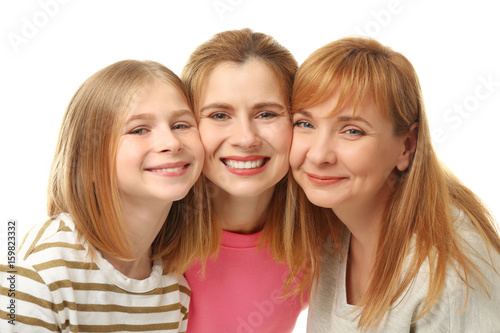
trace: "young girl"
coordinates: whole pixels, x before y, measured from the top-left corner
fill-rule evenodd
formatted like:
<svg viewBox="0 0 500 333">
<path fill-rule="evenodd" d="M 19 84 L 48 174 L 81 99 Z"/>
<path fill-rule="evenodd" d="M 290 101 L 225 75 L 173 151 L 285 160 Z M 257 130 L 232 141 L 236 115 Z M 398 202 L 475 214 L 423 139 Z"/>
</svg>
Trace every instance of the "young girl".
<svg viewBox="0 0 500 333">
<path fill-rule="evenodd" d="M 492 332 L 500 330 L 500 240 L 494 226 L 494 220 L 480 200 L 440 163 L 433 149 L 418 78 L 411 64 L 405 57 L 373 40 L 360 38 L 347 38 L 326 45 L 312 54 L 299 68 L 294 85 L 293 106 L 294 137 L 290 157 L 293 175 L 311 202 L 319 206 L 331 208 L 341 222 L 334 225 L 336 231 L 332 232 L 329 225 L 310 219 L 304 212 L 302 228 L 311 230 L 307 241 L 314 242 L 323 232 L 331 235 L 332 243 L 326 244 L 318 280 L 311 297 L 308 322 L 308 332 L 352 332 L 360 330 L 378 332 Z M 320 254 L 316 251 L 310 254 L 316 259 Z"/>
<path fill-rule="evenodd" d="M 214 231 L 206 236 L 213 241 L 213 251 L 217 253 L 216 258 L 207 261 L 204 273 L 200 265 L 194 265 L 185 273 L 192 290 L 188 332 L 291 332 L 303 307 L 299 297 L 283 298 L 282 288 L 288 273 L 287 265 L 283 264 L 284 240 L 282 229 L 286 211 L 285 207 L 289 153 L 292 131 L 289 108 L 293 78 L 298 65 L 290 52 L 269 36 L 246 29 L 221 32 L 198 47 L 192 54 L 181 75 L 187 87 L 199 125 L 200 134 L 206 153 L 203 175 L 208 220 Z"/>
<path fill-rule="evenodd" d="M 115 63 L 97 72 L 83 83 L 71 100 L 64 116 L 51 172 L 48 193 L 48 212 L 51 219 L 30 231 L 19 251 L 15 268 L 16 289 L 14 298 L 7 299 L 6 275 L 12 274 L 6 265 L 1 265 L 2 301 L 2 332 L 96 332 L 137 331 L 186 332 L 190 289 L 182 275 L 206 233 L 201 222 L 184 212 L 197 207 L 192 194 L 180 203 L 198 178 L 202 167 L 204 155 L 195 119 L 182 84 L 177 76 L 165 67 L 155 62 L 126 60 Z M 5 308 L 15 299 L 15 320 L 11 322 Z"/>
</svg>

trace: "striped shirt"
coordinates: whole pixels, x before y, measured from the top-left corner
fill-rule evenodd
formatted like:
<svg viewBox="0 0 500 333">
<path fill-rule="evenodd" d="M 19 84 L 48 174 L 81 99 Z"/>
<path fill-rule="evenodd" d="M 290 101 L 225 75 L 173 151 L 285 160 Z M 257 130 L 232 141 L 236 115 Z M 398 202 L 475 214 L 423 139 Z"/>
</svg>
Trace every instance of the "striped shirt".
<svg viewBox="0 0 500 333">
<path fill-rule="evenodd" d="M 160 261 L 155 262 L 151 276 L 143 280 L 137 280 L 126 277 L 117 270 L 97 252 L 93 264 L 88 259 L 88 249 L 85 240 L 78 241 L 74 224 L 67 215 L 61 214 L 58 218 L 36 227 L 29 232 L 17 254 L 17 261 L 14 266 L 6 265 L 5 258 L 0 266 L 0 332 L 186 332 L 188 309 L 191 292 L 184 277 L 166 274 Z"/>
</svg>

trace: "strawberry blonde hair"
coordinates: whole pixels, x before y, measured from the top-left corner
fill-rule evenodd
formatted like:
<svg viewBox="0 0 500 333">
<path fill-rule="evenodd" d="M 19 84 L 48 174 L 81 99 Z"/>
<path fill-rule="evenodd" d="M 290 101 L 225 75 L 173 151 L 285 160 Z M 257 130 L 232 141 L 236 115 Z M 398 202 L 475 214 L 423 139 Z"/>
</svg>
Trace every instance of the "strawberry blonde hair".
<svg viewBox="0 0 500 333">
<path fill-rule="evenodd" d="M 357 305 L 359 311 L 359 328 L 367 329 L 377 325 L 385 314 L 412 284 L 424 262 L 428 260 L 430 267 L 429 288 L 426 299 L 416 320 L 430 311 L 443 289 L 449 266 L 453 266 L 469 289 L 474 279 L 487 294 L 484 278 L 471 258 L 466 255 L 459 237 L 454 230 L 449 208 L 455 206 L 467 215 L 487 245 L 489 251 L 500 251 L 500 241 L 493 217 L 481 200 L 470 190 L 439 161 L 432 144 L 429 127 L 418 77 L 411 63 L 401 54 L 371 39 L 363 38 L 344 38 L 326 45 L 311 54 L 300 67 L 295 78 L 292 100 L 292 112 L 295 113 L 323 102 L 335 93 L 339 93 L 339 100 L 332 114 L 344 106 L 353 105 L 355 110 L 367 97 L 372 98 L 378 109 L 387 115 L 393 124 L 394 134 L 398 136 L 408 134 L 412 124 L 418 123 L 418 133 L 416 150 L 409 168 L 397 176 L 395 188 L 385 209 L 371 281 L 365 294 Z M 317 243 L 328 233 L 338 248 L 338 235 L 345 231 L 345 227 L 338 223 L 330 224 L 324 219 L 312 219 L 301 210 L 299 216 L 303 244 L 310 244 L 310 262 L 317 263 L 321 254 Z M 314 264 L 312 276 L 317 277 L 319 273 L 319 264 Z M 304 193 L 300 192 L 299 206 L 304 205 Z M 405 260 L 411 257 L 408 270 L 404 270 Z M 415 248 L 411 249 L 411 238 L 415 236 Z M 289 233 L 293 226 L 288 225 Z"/>
<path fill-rule="evenodd" d="M 125 120 L 130 110 L 134 97 L 148 87 L 158 82 L 162 82 L 172 85 L 184 98 L 187 104 L 190 105 L 185 89 L 180 80 L 173 72 L 159 63 L 147 61 L 123 60 L 102 69 L 90 77 L 81 85 L 72 98 L 64 115 L 50 174 L 48 190 L 48 215 L 54 219 L 61 213 L 68 213 L 74 221 L 79 237 L 83 236 L 89 245 L 89 256 L 94 258 L 95 249 L 124 260 L 132 260 L 129 237 L 124 226 L 122 212 L 120 205 L 115 162 L 119 140 Z M 182 274 L 187 268 L 195 252 L 205 245 L 206 225 L 201 217 L 202 210 L 197 199 L 195 189 L 191 189 L 188 195 L 179 202 L 174 202 L 167 219 L 152 245 L 152 259 L 161 258 L 168 262 L 167 271 Z M 199 182 L 194 188 L 200 188 Z"/>
</svg>

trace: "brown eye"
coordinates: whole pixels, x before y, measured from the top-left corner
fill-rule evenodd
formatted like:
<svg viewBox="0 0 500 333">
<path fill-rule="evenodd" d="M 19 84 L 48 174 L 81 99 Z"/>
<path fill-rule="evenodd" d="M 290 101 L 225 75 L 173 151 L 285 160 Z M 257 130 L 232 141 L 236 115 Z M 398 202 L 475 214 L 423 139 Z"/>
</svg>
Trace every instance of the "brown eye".
<svg viewBox="0 0 500 333">
<path fill-rule="evenodd" d="M 225 120 L 229 118 L 228 115 L 225 114 L 220 112 L 217 112 L 212 114 L 208 117 L 215 120 Z"/>
<path fill-rule="evenodd" d="M 273 112 L 263 112 L 259 114 L 257 118 L 266 119 L 270 119 L 278 116 L 279 115 Z"/>
</svg>

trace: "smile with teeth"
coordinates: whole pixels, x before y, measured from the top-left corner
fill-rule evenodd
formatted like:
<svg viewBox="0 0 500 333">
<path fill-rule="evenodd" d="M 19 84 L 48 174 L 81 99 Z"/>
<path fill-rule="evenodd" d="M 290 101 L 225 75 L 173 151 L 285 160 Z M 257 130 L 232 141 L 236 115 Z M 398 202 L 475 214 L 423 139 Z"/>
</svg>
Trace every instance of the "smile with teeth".
<svg viewBox="0 0 500 333">
<path fill-rule="evenodd" d="M 183 165 L 182 167 L 171 168 L 155 169 L 150 170 L 153 172 L 176 172 L 181 170 L 185 167 Z"/>
<path fill-rule="evenodd" d="M 251 161 L 240 161 L 225 159 L 221 161 L 228 167 L 232 169 L 256 169 L 260 168 L 264 166 L 268 159 L 269 158 L 265 158 L 263 159 Z"/>
</svg>

